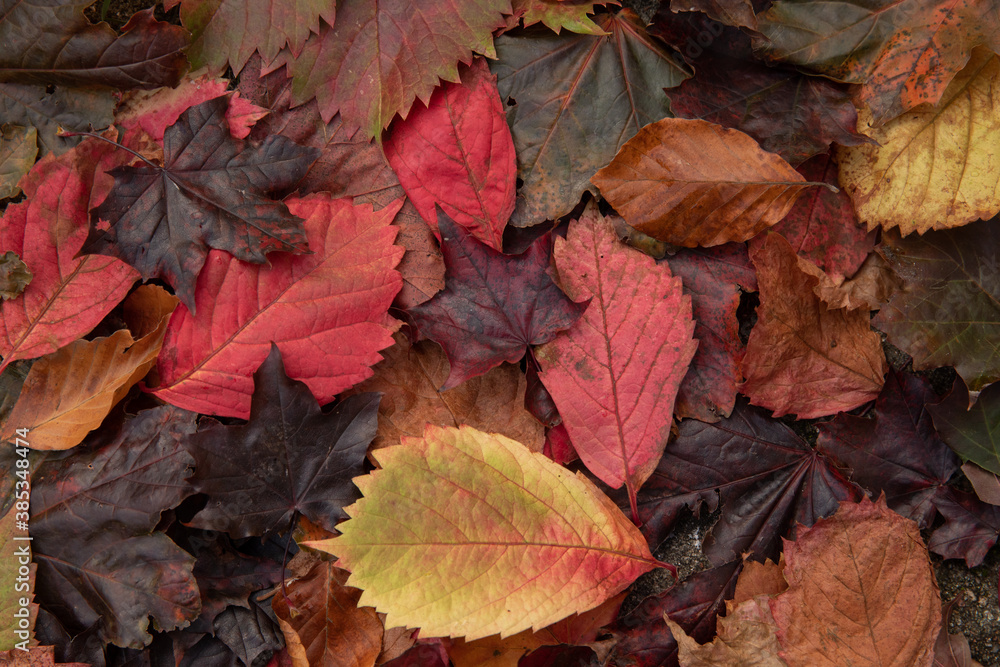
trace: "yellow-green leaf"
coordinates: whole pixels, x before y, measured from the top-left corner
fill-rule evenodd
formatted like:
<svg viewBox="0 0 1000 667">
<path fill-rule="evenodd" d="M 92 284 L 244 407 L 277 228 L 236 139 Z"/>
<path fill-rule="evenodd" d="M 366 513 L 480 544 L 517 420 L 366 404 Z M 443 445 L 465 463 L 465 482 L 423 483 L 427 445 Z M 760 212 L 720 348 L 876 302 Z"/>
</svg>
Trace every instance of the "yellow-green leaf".
<svg viewBox="0 0 1000 667">
<path fill-rule="evenodd" d="M 373 455 L 382 469 L 354 480 L 365 496 L 346 510 L 352 518 L 337 527 L 342 536 L 305 545 L 333 553 L 352 574 L 347 584 L 364 590 L 359 602 L 387 614 L 386 627 L 401 625 L 421 628 L 421 636 L 464 636 L 471 640 L 498 633 L 506 637 L 530 628 L 537 630 L 571 614 L 595 607 L 627 587 L 635 578 L 657 566 L 641 534 L 606 496 L 582 475 L 576 475 L 511 439 L 464 426 L 459 428 L 428 426 L 422 438 L 403 438 L 404 445 L 377 450 Z"/>
</svg>

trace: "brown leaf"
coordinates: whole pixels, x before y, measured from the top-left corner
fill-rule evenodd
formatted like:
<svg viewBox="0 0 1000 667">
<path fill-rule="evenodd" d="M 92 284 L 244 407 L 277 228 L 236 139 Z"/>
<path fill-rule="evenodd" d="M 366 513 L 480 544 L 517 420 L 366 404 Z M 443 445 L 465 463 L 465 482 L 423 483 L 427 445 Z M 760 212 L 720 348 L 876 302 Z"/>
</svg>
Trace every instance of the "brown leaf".
<svg viewBox="0 0 1000 667">
<path fill-rule="evenodd" d="M 736 588 L 732 602 L 737 604 L 760 595 L 777 595 L 785 591 L 788 586 L 783 574 L 784 564 L 783 558 L 778 564 L 769 559 L 762 563 L 752 560 L 746 560 L 737 582 Z"/>
<path fill-rule="evenodd" d="M 814 293 L 832 309 L 845 308 L 849 310 L 863 309 L 867 311 L 880 309 L 902 285 L 902 280 L 879 253 L 872 253 L 867 257 L 862 265 L 850 279 L 832 276 L 820 269 L 808 259 L 799 256 L 799 268 L 804 272 L 815 277 L 818 281 L 814 288 Z"/>
<path fill-rule="evenodd" d="M 748 664 L 757 667 L 786 667 L 786 663 L 778 657 L 779 645 L 775 634 L 776 630 L 766 596 L 743 601 L 738 604 L 727 602 L 727 614 L 719 618 L 717 636 L 710 644 L 700 645 L 686 634 L 681 627 L 664 614 L 664 619 L 678 643 L 680 666 L 685 667 L 741 667 Z"/>
<path fill-rule="evenodd" d="M 742 367 L 745 380 L 739 389 L 755 404 L 773 410 L 777 417 L 793 412 L 801 419 L 820 417 L 851 409 L 875 398 L 881 389 L 887 366 L 878 335 L 871 331 L 868 312 L 859 310 L 831 309 L 813 293 L 818 280 L 800 270 L 797 257 L 783 236 L 773 233 L 767 235 L 751 249 L 751 258 L 757 270 L 761 302 L 757 310 L 758 320 L 750 335 Z"/>
<path fill-rule="evenodd" d="M 747 134 L 700 120 L 667 118 L 646 126 L 624 145 L 609 165 L 597 172 L 591 181 L 627 222 L 638 230 L 665 242 L 688 247 L 717 245 L 731 241 L 745 241 L 782 219 L 788 212 L 798 195 L 810 185 L 801 175 L 779 156 L 765 151 Z"/>
<path fill-rule="evenodd" d="M 790 667 L 842 667 L 846 665 L 879 665 L 883 667 L 930 666 L 942 620 L 940 599 L 929 556 L 916 523 L 889 510 L 883 497 L 874 503 L 865 498 L 858 504 L 844 502 L 836 514 L 799 533 L 798 540 L 786 544 L 784 573 L 790 588 L 770 603 L 777 626 L 782 655 Z"/>
<path fill-rule="evenodd" d="M 985 502 L 994 505 L 1000 505 L 1000 477 L 995 474 L 984 469 L 970 461 L 963 464 L 962 470 L 972 485 L 978 497 Z"/>
<path fill-rule="evenodd" d="M 445 287 L 445 268 L 442 253 L 435 239 L 433 230 L 420 218 L 413 203 L 407 199 L 392 222 L 399 230 L 395 243 L 404 247 L 406 252 L 396 269 L 402 274 L 403 284 L 402 288 L 395 298 L 393 305 L 399 308 L 408 309 L 427 301 Z"/>
</svg>

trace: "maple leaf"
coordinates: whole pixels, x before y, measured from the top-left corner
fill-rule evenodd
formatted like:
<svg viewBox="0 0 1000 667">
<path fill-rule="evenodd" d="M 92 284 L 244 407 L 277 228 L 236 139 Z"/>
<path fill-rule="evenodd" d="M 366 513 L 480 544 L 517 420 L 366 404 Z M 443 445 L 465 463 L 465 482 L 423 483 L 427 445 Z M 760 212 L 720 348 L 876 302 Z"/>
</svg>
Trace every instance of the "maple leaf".
<svg viewBox="0 0 1000 667">
<path fill-rule="evenodd" d="M 0 128 L 0 199 L 16 197 L 21 191 L 17 184 L 34 163 L 37 155 L 37 130 L 33 127 L 22 127 L 5 123 Z"/>
<path fill-rule="evenodd" d="M 309 250 L 300 219 L 290 214 L 285 204 L 267 198 L 267 194 L 290 186 L 302 177 L 319 152 L 301 147 L 282 137 L 274 135 L 257 147 L 232 138 L 225 117 L 230 100 L 224 96 L 190 107 L 164 134 L 164 166 L 122 166 L 110 171 L 117 183 L 105 201 L 93 211 L 91 228 L 83 251 L 119 257 L 137 269 L 145 279 L 162 277 L 172 284 L 179 299 L 194 311 L 194 288 L 209 248 L 224 249 L 243 261 L 265 263 L 265 253 L 275 250 L 305 252 Z M 104 229 L 101 221 L 108 221 L 109 227 Z"/>
<path fill-rule="evenodd" d="M 102 198 L 111 186 L 110 180 L 102 171 L 120 159 L 112 147 L 91 139 L 59 157 L 50 155 L 38 162 L 20 183 L 27 199 L 7 207 L 0 222 L 0 247 L 18 254 L 33 274 L 33 279 L 21 295 L 0 305 L 0 371 L 15 360 L 37 357 L 52 352 L 87 333 L 123 298 L 138 276 L 134 270 L 118 259 L 88 255 L 76 258 L 87 235 L 87 212 L 91 205 Z"/>
<path fill-rule="evenodd" d="M 535 356 L 543 371 L 538 375 L 554 400 L 578 455 L 595 475 L 614 489 L 626 485 L 634 519 L 639 520 L 634 497 L 658 463 L 669 435 L 677 390 L 697 347 L 689 297 L 682 295 L 681 280 L 671 275 L 669 267 L 619 242 L 610 222 L 592 207 L 570 225 L 566 239 L 557 239 L 553 253 L 561 286 L 573 301 L 590 303 L 581 318 L 564 334 L 536 349 Z"/>
<path fill-rule="evenodd" d="M 618 594 L 637 576 L 657 566 L 638 530 L 584 476 L 574 476 L 548 459 L 503 436 L 483 433 L 466 426 L 458 429 L 428 426 L 422 439 L 406 438 L 403 445 L 377 450 L 373 455 L 382 469 L 355 480 L 364 497 L 347 510 L 351 518 L 338 526 L 340 537 L 305 545 L 334 553 L 352 574 L 347 584 L 364 590 L 358 603 L 387 613 L 386 626 L 408 625 L 432 636 L 465 636 L 468 641 L 498 633 L 505 637 L 530 628 L 538 629 L 576 612 L 587 610 Z"/>
<path fill-rule="evenodd" d="M 623 144 L 643 126 L 669 115 L 669 104 L 663 90 L 677 85 L 690 74 L 662 43 L 648 35 L 639 17 L 628 8 L 617 14 L 603 14 L 595 23 L 610 36 L 566 34 L 560 35 L 538 28 L 504 34 L 496 42 L 499 59 L 490 66 L 498 78 L 499 93 L 509 106 L 508 117 L 516 151 L 519 177 L 523 180 L 511 225 L 524 227 L 567 214 L 576 205 L 595 171 L 608 163 Z M 605 76 L 606 71 L 622 72 L 621 78 Z"/>
<path fill-rule="evenodd" d="M 751 599 L 735 604 L 727 601 L 725 616 L 718 618 L 718 635 L 710 644 L 700 645 L 684 633 L 683 629 L 665 614 L 664 619 L 678 643 L 680 663 L 688 667 L 739 667 L 743 665 L 753 665 L 757 667 L 787 667 L 787 663 L 780 659 L 776 628 L 766 598 L 761 601 Z"/>
<path fill-rule="evenodd" d="M 103 432 L 91 447 L 71 457 L 41 464 L 32 479 L 31 526 L 35 561 L 38 565 L 37 600 L 75 633 L 100 623 L 99 635 L 103 641 L 138 648 L 152 640 L 147 628 L 150 616 L 162 631 L 183 626 L 198 616 L 200 606 L 198 589 L 192 574 L 193 559 L 162 533 L 152 533 L 162 510 L 174 506 L 192 491 L 183 481 L 193 460 L 180 444 L 194 429 L 194 414 L 166 406 L 144 411 L 126 423 L 118 434 Z"/>
<path fill-rule="evenodd" d="M 755 141 L 744 133 L 699 120 L 667 118 L 645 127 L 625 144 L 608 166 L 598 171 L 591 180 L 628 223 L 639 231 L 672 244 L 688 247 L 717 245 L 732 241 L 745 241 L 783 218 L 797 198 L 810 184 L 786 162 L 776 155 L 764 152 Z"/>
<path fill-rule="evenodd" d="M 257 657 L 265 653 L 270 656 L 285 646 L 279 624 L 273 618 L 273 612 L 255 600 L 247 610 L 233 605 L 220 614 L 213 625 L 213 634 L 245 665 L 253 665 Z M 204 658 L 204 663 L 189 658 L 187 664 L 208 664 L 208 660 Z"/>
<path fill-rule="evenodd" d="M 441 347 L 430 341 L 410 342 L 407 336 L 397 333 L 394 337 L 395 344 L 383 352 L 384 359 L 372 368 L 374 375 L 341 395 L 348 396 L 363 392 L 378 392 L 382 394 L 378 409 L 378 432 L 371 446 L 375 449 L 397 444 L 402 436 L 421 437 L 425 423 L 456 427 L 465 424 L 486 432 L 499 433 L 520 442 L 533 451 L 541 451 L 544 440 L 544 428 L 524 407 L 526 380 L 519 367 L 512 364 L 502 364 L 447 391 L 440 391 L 439 387 L 448 379 L 450 368 L 446 356 Z"/>
<path fill-rule="evenodd" d="M 279 344 L 288 377 L 305 382 L 322 405 L 330 401 L 338 393 L 372 375 L 369 367 L 381 359 L 377 351 L 392 344 L 391 333 L 399 326 L 386 312 L 401 284 L 400 276 L 394 269 L 403 250 L 391 244 L 396 232 L 389 225 L 397 208 L 390 205 L 375 213 L 368 205 L 353 206 L 348 200 L 333 200 L 321 194 L 287 201 L 292 214 L 302 215 L 312 255 L 277 255 L 268 267 L 243 263 L 223 251 L 211 250 L 196 289 L 199 312 L 194 316 L 183 304 L 172 316 L 157 366 L 162 383 L 151 391 L 163 400 L 204 413 L 248 418 L 253 387 L 252 373 L 269 354 L 271 340 Z"/>
<path fill-rule="evenodd" d="M 930 560 L 916 524 L 887 509 L 883 498 L 875 503 L 865 498 L 859 503 L 842 503 L 837 513 L 800 532 L 795 541 L 786 544 L 784 574 L 790 588 L 770 602 L 782 649 L 781 656 L 791 666 L 839 666 L 856 662 L 900 667 L 930 663 L 941 624 L 941 603 Z"/>
<path fill-rule="evenodd" d="M 841 183 L 853 201 L 859 219 L 871 229 L 879 225 L 886 229 L 898 226 L 902 234 L 957 227 L 981 218 L 986 219 L 1000 212 L 1000 185 L 987 175 L 993 154 L 986 148 L 1000 139 L 1000 117 L 993 110 L 1000 101 L 1000 58 L 982 49 L 976 49 L 967 65 L 955 78 L 936 105 L 927 104 L 916 107 L 900 117 L 867 133 L 878 143 L 837 150 Z M 870 127 L 872 117 L 864 108 L 859 115 L 859 127 Z"/>
<path fill-rule="evenodd" d="M 895 233 L 886 234 L 878 250 L 905 284 L 876 315 L 871 323 L 886 333 L 890 342 L 912 356 L 914 369 L 921 370 L 952 364 L 972 390 L 977 390 L 1000 378 L 1000 350 L 992 343 L 1000 338 L 1000 241 L 996 221 L 978 221 L 957 229 L 901 238 Z"/>
<path fill-rule="evenodd" d="M 994 2 L 969 2 L 965 0 L 874 0 L 847 0 L 835 7 L 813 0 L 779 0 L 757 19 L 760 35 L 754 38 L 755 51 L 770 61 L 779 61 L 815 71 L 831 79 L 862 85 L 857 97 L 860 106 L 871 107 L 876 124 L 881 124 L 922 103 L 936 104 L 957 72 L 965 66 L 974 47 L 983 44 L 995 51 L 1000 50 L 997 27 L 1000 15 Z"/>
<path fill-rule="evenodd" d="M 735 403 L 739 378 L 738 366 L 743 357 L 744 347 L 739 337 L 739 324 L 737 317 L 741 291 L 757 291 L 756 275 L 749 261 L 745 245 L 728 244 L 708 249 L 682 249 L 668 259 L 670 271 L 681 278 L 685 294 L 690 294 L 695 325 L 694 336 L 698 343 L 698 347 L 678 391 L 675 413 L 679 418 L 693 417 L 702 421 L 713 422 L 730 415 Z"/>
<path fill-rule="evenodd" d="M 801 271 L 796 255 L 786 240 L 779 234 L 769 233 L 749 250 L 760 285 L 761 303 L 757 310 L 758 320 L 750 335 L 741 368 L 745 380 L 739 389 L 754 403 L 774 411 L 776 417 L 795 412 L 799 419 L 820 417 L 855 408 L 875 398 L 881 389 L 887 366 L 878 335 L 871 330 L 867 310 L 830 310 L 814 293 L 815 278 Z"/>
<path fill-rule="evenodd" d="M 529 27 L 538 23 L 542 23 L 558 35 L 563 29 L 579 34 L 602 35 L 608 34 L 589 16 L 595 14 L 597 5 L 614 6 L 620 4 L 614 0 L 603 1 L 599 0 L 512 0 L 512 13 L 509 24 L 513 28 L 520 19 L 524 27 Z"/>
<path fill-rule="evenodd" d="M 469 229 L 477 238 L 497 250 L 502 250 L 503 230 L 514 209 L 516 172 L 514 147 L 496 86 L 496 80 L 482 58 L 476 58 L 470 67 L 460 69 L 461 83 L 446 83 L 431 98 L 427 107 L 414 109 L 405 120 L 395 123 L 383 143 L 386 156 L 407 194 L 424 220 L 437 230 L 437 205 L 457 224 Z"/>
<path fill-rule="evenodd" d="M 542 236 L 520 255 L 504 255 L 474 239 L 471 233 L 453 223 L 443 213 L 439 213 L 438 222 L 447 272 L 445 289 L 428 302 L 411 309 L 410 314 L 422 338 L 429 338 L 442 345 L 451 365 L 450 374 L 440 390 L 445 391 L 506 361 L 518 362 L 529 346 L 548 342 L 578 319 L 587 306 L 570 301 L 553 281 L 548 271 L 552 242 L 551 235 Z"/>
<path fill-rule="evenodd" d="M 192 527 L 225 531 L 237 538 L 264 534 L 286 526 L 297 513 L 331 530 L 344 515 L 342 508 L 358 497 L 349 480 L 364 471 L 365 452 L 375 434 L 378 394 L 362 394 L 339 403 L 330 414 L 323 414 L 306 386 L 285 376 L 280 350 L 272 344 L 271 352 L 254 375 L 254 391 L 247 425 L 226 426 L 212 419 L 204 419 L 198 433 L 189 438 L 186 445 L 196 459 L 196 473 L 191 482 L 197 491 L 209 495 L 209 503 L 189 523 Z"/>
<path fill-rule="evenodd" d="M 1000 382 L 985 386 L 973 404 L 966 383 L 959 377 L 948 396 L 938 404 L 927 406 L 935 428 L 945 443 L 965 461 L 971 461 L 982 468 L 995 474 L 1000 474 L 1000 428 Z"/>
<path fill-rule="evenodd" d="M 510 13 L 510 0 L 484 0 L 476 3 L 393 0 L 377 3 L 360 0 L 341 0 L 336 8 L 337 20 L 333 27 L 321 26 L 319 34 L 308 39 L 299 55 L 285 49 L 267 66 L 270 72 L 283 65 L 293 80 L 293 102 L 298 105 L 316 97 L 323 119 L 329 121 L 338 110 L 350 130 L 360 126 L 368 137 L 377 137 L 397 113 L 404 119 L 416 97 L 426 104 L 439 80 L 456 81 L 458 62 L 470 63 L 473 52 L 495 58 L 491 32 L 504 24 L 503 13 Z"/>
</svg>

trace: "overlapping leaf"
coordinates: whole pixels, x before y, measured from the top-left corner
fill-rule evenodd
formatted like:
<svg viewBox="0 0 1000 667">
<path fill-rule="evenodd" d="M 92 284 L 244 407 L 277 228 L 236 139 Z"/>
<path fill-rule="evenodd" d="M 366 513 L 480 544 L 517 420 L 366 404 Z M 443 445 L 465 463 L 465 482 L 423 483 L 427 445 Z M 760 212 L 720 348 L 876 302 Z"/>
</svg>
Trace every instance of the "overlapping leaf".
<svg viewBox="0 0 1000 667">
<path fill-rule="evenodd" d="M 14 251 L 6 251 L 0 258 L 0 296 L 5 301 L 18 297 L 28 285 L 33 277 L 27 266 Z"/>
<path fill-rule="evenodd" d="M 397 206 L 388 206 L 374 213 L 369 205 L 354 206 L 348 201 L 313 195 L 287 201 L 292 214 L 302 215 L 313 255 L 275 255 L 269 268 L 244 263 L 221 251 L 211 251 L 196 290 L 197 316 L 182 306 L 172 316 L 157 367 L 162 380 L 153 393 L 169 402 L 208 414 L 249 417 L 253 372 L 267 356 L 274 340 L 282 351 L 288 377 L 305 382 L 321 403 L 327 403 L 338 393 L 371 375 L 370 366 L 382 359 L 377 351 L 392 344 L 391 334 L 398 325 L 386 312 L 402 282 L 395 268 L 402 250 L 392 244 L 396 232 L 390 225 Z"/>
<path fill-rule="evenodd" d="M 938 405 L 927 407 L 933 419 L 933 424 L 943 440 L 965 461 L 970 461 L 995 474 L 1000 474 L 1000 383 L 989 384 L 980 392 L 974 404 L 970 406 L 970 396 L 965 384 L 959 377 L 948 397 Z"/>
<path fill-rule="evenodd" d="M 432 299 L 410 311 L 421 337 L 433 339 L 445 349 L 452 369 L 441 390 L 447 390 L 506 361 L 515 362 L 520 360 L 528 346 L 546 343 L 578 319 L 587 305 L 571 302 L 553 281 L 548 271 L 552 244 L 551 235 L 546 234 L 534 242 L 525 252 L 514 256 L 504 255 L 477 241 L 463 228 L 456 225 L 442 214 L 438 219 L 447 271 L 446 288 Z"/>
<path fill-rule="evenodd" d="M 898 226 L 902 234 L 957 227 L 980 218 L 987 219 L 1000 212 L 1000 185 L 988 175 L 995 159 L 990 147 L 1000 139 L 1000 58 L 984 49 L 977 49 L 967 65 L 945 91 L 937 105 L 921 105 L 881 127 L 865 131 L 878 143 L 837 150 L 841 183 L 852 199 L 860 220 L 872 229 L 879 225 L 886 229 Z M 867 128 L 871 125 L 871 114 L 862 109 L 858 127 Z"/>
<path fill-rule="evenodd" d="M 764 151 L 746 134 L 704 121 L 668 118 L 646 126 L 625 144 L 609 165 L 596 173 L 591 180 L 628 223 L 643 233 L 672 244 L 688 247 L 717 245 L 732 241 L 745 241 L 783 218 L 797 198 L 809 185 L 802 176 L 780 157 Z"/>
<path fill-rule="evenodd" d="M 222 249 L 247 262 L 264 263 L 267 251 L 307 252 L 308 246 L 300 219 L 290 214 L 285 204 L 270 199 L 267 194 L 290 186 L 299 181 L 319 152 L 299 146 L 281 136 L 272 136 L 257 146 L 232 138 L 225 118 L 230 99 L 222 96 L 187 109 L 164 135 L 164 165 L 122 166 L 111 171 L 117 182 L 107 199 L 93 212 L 92 227 L 84 248 L 87 252 L 118 256 L 133 266 L 147 279 L 161 277 L 173 285 L 180 300 L 194 311 L 196 280 L 210 248 Z"/>
<path fill-rule="evenodd" d="M 609 163 L 622 145 L 645 125 L 669 115 L 668 101 L 662 89 L 674 87 L 690 75 L 685 66 L 674 59 L 667 47 L 648 34 L 640 19 L 628 8 L 617 14 L 604 14 L 596 19 L 596 24 L 611 36 L 569 34 L 556 35 L 541 27 L 505 34 L 497 39 L 498 60 L 490 66 L 497 75 L 500 94 L 508 105 L 508 118 L 516 149 L 519 177 L 523 180 L 512 224 L 523 227 L 565 215 L 576 205 L 595 171 Z"/>
<path fill-rule="evenodd" d="M 344 0 L 337 3 L 337 18 L 334 27 L 321 26 L 319 34 L 309 38 L 298 55 L 286 48 L 268 67 L 271 71 L 283 65 L 294 80 L 292 91 L 293 104 L 302 104 L 316 96 L 323 119 L 328 121 L 339 111 L 350 131 L 360 126 L 367 137 L 377 137 L 397 113 L 404 119 L 416 98 L 426 103 L 439 80 L 455 81 L 459 62 L 469 63 L 474 52 L 494 57 L 492 31 L 504 24 L 503 14 L 510 11 L 510 0 L 483 0 L 478 3 L 393 0 L 373 4 L 364 0 Z"/>
<path fill-rule="evenodd" d="M 374 455 L 382 469 L 356 481 L 365 497 L 347 510 L 351 518 L 338 526 L 342 536 L 309 545 L 334 553 L 352 574 L 347 583 L 364 591 L 358 603 L 387 613 L 386 624 L 418 627 L 429 636 L 463 636 L 471 640 L 497 633 L 506 636 L 531 628 L 538 629 L 579 611 L 594 607 L 623 590 L 635 577 L 656 567 L 644 539 L 618 509 L 589 482 L 514 441 L 467 427 L 459 429 L 428 426 L 422 439 L 407 439 L 403 446 L 378 450 Z"/>
<path fill-rule="evenodd" d="M 33 164 L 37 155 L 37 130 L 33 127 L 24 127 L 5 124 L 0 127 L 0 171 L 0 199 L 13 197 L 21 192 L 17 183 Z"/>
<path fill-rule="evenodd" d="M 636 520 L 635 494 L 656 467 L 668 439 L 677 391 L 696 349 L 690 299 L 682 294 L 681 280 L 671 275 L 670 268 L 619 242 L 611 223 L 592 207 L 571 224 L 566 239 L 557 239 L 553 253 L 561 286 L 575 302 L 590 302 L 582 317 L 567 332 L 534 351 L 543 371 L 539 375 L 555 402 L 578 455 L 597 477 L 616 489 L 625 484 Z"/>
<path fill-rule="evenodd" d="M 81 139 L 60 136 L 65 131 L 87 131 L 95 127 L 106 127 L 111 124 L 116 102 L 111 92 L 95 88 L 71 89 L 58 87 L 51 92 L 44 86 L 12 84 L 0 84 L 0 112 L 5 122 L 18 125 L 36 127 L 38 134 L 39 154 L 44 155 L 50 153 L 61 154 L 79 143 Z"/>
<path fill-rule="evenodd" d="M 209 502 L 189 523 L 194 527 L 225 531 L 237 538 L 284 530 L 296 513 L 331 530 L 344 515 L 342 508 L 357 497 L 349 480 L 364 471 L 363 462 L 368 445 L 374 437 L 378 398 L 377 394 L 363 394 L 341 402 L 331 414 L 323 414 L 311 393 L 302 383 L 291 380 L 286 376 L 278 348 L 273 345 L 270 354 L 254 375 L 255 386 L 248 425 L 226 426 L 212 419 L 203 421 L 197 434 L 190 437 L 186 445 L 196 459 L 196 473 L 192 481 L 197 492 L 208 494 Z"/>
<path fill-rule="evenodd" d="M 566 2 L 562 0 L 512 0 L 512 20 L 520 19 L 525 28 L 541 23 L 558 34 L 564 29 L 580 34 L 602 35 L 607 34 L 589 17 L 595 13 L 597 5 L 611 5 L 618 4 L 613 0 L 606 2 L 589 0 Z"/>
</svg>

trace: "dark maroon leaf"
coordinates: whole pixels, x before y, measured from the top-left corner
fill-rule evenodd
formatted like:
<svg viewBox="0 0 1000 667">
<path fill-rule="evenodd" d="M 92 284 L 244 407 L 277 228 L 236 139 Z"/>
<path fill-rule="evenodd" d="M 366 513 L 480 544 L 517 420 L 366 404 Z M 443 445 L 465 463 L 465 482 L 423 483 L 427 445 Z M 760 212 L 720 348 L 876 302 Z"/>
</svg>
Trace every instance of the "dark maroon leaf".
<svg viewBox="0 0 1000 667">
<path fill-rule="evenodd" d="M 439 211 L 438 218 L 446 269 L 446 287 L 431 300 L 410 310 L 421 338 L 430 338 L 443 346 L 451 365 L 450 375 L 441 389 L 447 390 L 506 361 L 518 362 L 529 345 L 538 345 L 552 340 L 558 332 L 567 329 L 581 316 L 587 305 L 571 302 L 553 281 L 548 271 L 552 244 L 551 235 L 547 234 L 536 241 L 524 252 L 516 256 L 505 255 L 482 243 Z"/>
<path fill-rule="evenodd" d="M 635 609 L 619 619 L 612 629 L 612 633 L 618 641 L 611 654 L 613 662 L 621 667 L 674 667 L 678 665 L 677 644 L 663 618 L 664 613 L 681 626 L 687 634 L 703 644 L 714 638 L 717 617 L 724 608 L 725 600 L 732 598 L 743 562 L 737 560 L 695 574 L 679 584 L 657 595 L 648 597 Z"/>
<path fill-rule="evenodd" d="M 192 571 L 194 560 L 162 533 L 151 533 L 164 509 L 174 506 L 192 491 L 185 479 L 193 461 L 180 442 L 194 430 L 194 414 L 168 406 L 141 412 L 137 417 L 127 421 L 117 435 L 102 430 L 89 449 L 75 450 L 71 456 L 41 464 L 32 481 L 31 528 L 35 560 L 38 565 L 36 599 L 56 616 L 70 634 L 76 634 L 101 621 L 100 636 L 106 642 L 138 648 L 151 641 L 147 629 L 150 615 L 159 630 L 185 626 L 201 611 L 198 590 Z"/>
<path fill-rule="evenodd" d="M 988 550 L 995 544 L 1000 536 L 1000 507 L 982 502 L 975 495 L 952 489 L 949 493 L 940 495 L 935 501 L 935 505 L 945 519 L 946 523 L 933 531 L 928 542 L 928 547 L 934 552 L 948 558 L 963 558 L 969 568 L 975 567 L 982 563 Z"/>
<path fill-rule="evenodd" d="M 736 397 L 736 386 L 739 381 L 738 365 L 746 348 L 739 339 L 739 324 L 736 316 L 742 291 L 757 291 L 756 277 L 744 244 L 727 244 L 709 249 L 682 249 L 667 260 L 673 274 L 681 277 L 684 292 L 692 297 L 693 315 L 696 323 L 694 336 L 699 342 L 695 355 L 681 385 L 675 408 L 676 417 L 692 417 L 709 423 L 730 416 Z"/>
<path fill-rule="evenodd" d="M 187 109 L 164 134 L 164 166 L 122 166 L 111 171 L 116 183 L 105 202 L 92 211 L 92 227 L 81 252 L 114 255 L 134 266 L 147 279 L 162 277 L 174 287 L 178 297 L 194 312 L 194 285 L 210 248 L 222 249 L 247 262 L 266 263 L 265 253 L 276 250 L 306 253 L 309 248 L 301 219 L 291 214 L 283 203 L 267 198 L 269 193 L 289 187 L 299 180 L 316 158 L 318 150 L 299 146 L 284 137 L 271 136 L 259 145 L 232 138 L 226 117 L 229 100 L 225 95 Z M 109 227 L 103 232 L 101 221 L 108 221 Z"/>
<path fill-rule="evenodd" d="M 755 560 L 776 559 L 781 551 L 781 537 L 787 537 L 796 524 L 810 526 L 820 518 L 834 513 L 842 500 L 859 500 L 862 492 L 782 422 L 767 417 L 765 411 L 747 405 L 745 399 L 739 399 L 730 418 L 711 424 L 690 420 L 681 421 L 677 438 L 668 444 L 659 465 L 638 495 L 639 514 L 644 524 L 641 529 L 651 544 L 660 544 L 684 505 L 698 511 L 703 502 L 711 512 L 717 508 L 721 496 L 722 514 L 703 544 L 704 551 L 712 563 L 720 564 L 749 553 Z"/>
<path fill-rule="evenodd" d="M 252 665 L 257 657 L 266 651 L 280 650 L 284 645 L 283 635 L 268 600 L 263 606 L 253 601 L 249 609 L 232 605 L 215 619 L 214 628 L 214 635 L 242 660 L 244 665 Z"/>
<path fill-rule="evenodd" d="M 585 646 L 575 646 L 563 644 L 552 646 L 544 646 L 523 657 L 518 663 L 518 667 L 587 667 L 600 664 L 597 655 L 592 648 Z"/>
<path fill-rule="evenodd" d="M 728 25 L 740 27 L 745 27 L 756 30 L 757 24 L 753 6 L 750 0 L 671 0 L 670 7 L 672 12 L 691 11 L 700 11 L 705 13 L 713 19 Z"/>
<path fill-rule="evenodd" d="M 273 344 L 270 354 L 254 375 L 255 387 L 247 425 L 225 426 L 209 417 L 187 443 L 196 460 L 195 490 L 209 495 L 208 504 L 188 524 L 198 528 L 225 531 L 236 538 L 263 534 L 276 530 L 286 530 L 296 512 L 331 531 L 346 515 L 342 508 L 361 496 L 350 480 L 363 473 L 366 448 L 375 435 L 379 394 L 359 394 L 342 401 L 329 413 L 324 415 L 306 384 L 287 378 L 277 346 Z"/>
</svg>

